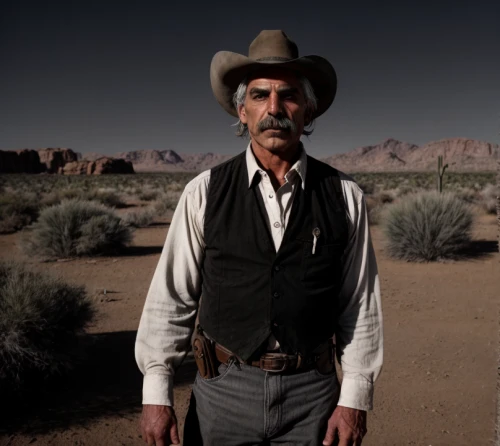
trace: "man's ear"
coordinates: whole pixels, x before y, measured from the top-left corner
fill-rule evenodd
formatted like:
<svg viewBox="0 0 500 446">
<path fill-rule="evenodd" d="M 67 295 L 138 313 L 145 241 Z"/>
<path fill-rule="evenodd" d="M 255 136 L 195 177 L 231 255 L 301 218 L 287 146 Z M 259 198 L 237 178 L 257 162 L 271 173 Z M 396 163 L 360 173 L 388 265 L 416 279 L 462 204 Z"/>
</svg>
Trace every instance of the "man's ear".
<svg viewBox="0 0 500 446">
<path fill-rule="evenodd" d="M 243 104 L 239 104 L 241 105 L 238 105 L 238 113 L 240 121 L 244 124 L 247 124 L 247 121 L 245 109 Z"/>
</svg>

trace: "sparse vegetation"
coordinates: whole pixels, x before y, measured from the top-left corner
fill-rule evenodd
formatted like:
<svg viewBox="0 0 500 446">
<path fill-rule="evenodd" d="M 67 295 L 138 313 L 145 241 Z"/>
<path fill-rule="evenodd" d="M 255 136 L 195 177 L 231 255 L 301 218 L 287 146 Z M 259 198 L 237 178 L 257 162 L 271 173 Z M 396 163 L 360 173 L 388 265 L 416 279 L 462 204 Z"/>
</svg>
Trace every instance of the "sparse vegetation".
<svg viewBox="0 0 500 446">
<path fill-rule="evenodd" d="M 34 194 L 21 192 L 22 193 L 7 192 L 0 195 L 0 234 L 14 232 L 30 224 L 38 217 L 39 207 Z"/>
<path fill-rule="evenodd" d="M 0 262 L 0 386 L 20 386 L 28 375 L 33 376 L 46 377 L 66 371 L 75 365 L 81 352 L 79 336 L 95 317 L 95 308 L 83 287 L 68 284 L 57 278 L 30 270 L 21 264 Z"/>
<path fill-rule="evenodd" d="M 46 208 L 42 211 L 38 220 L 32 227 L 24 239 L 23 247 L 28 254 L 52 258 L 62 258 L 85 255 L 111 254 L 119 252 L 131 241 L 132 231 L 130 227 L 123 223 L 113 210 L 95 202 L 84 201 L 78 200 L 67 200 L 57 205 Z"/>
<path fill-rule="evenodd" d="M 14 232 L 37 220 L 40 209 L 58 204 L 67 199 L 93 200 L 114 208 L 139 207 L 129 215 L 125 213 L 124 217 L 130 226 L 139 227 L 147 226 L 153 217 L 161 217 L 174 210 L 184 187 L 196 174 L 192 173 L 141 173 L 133 176 L 119 175 L 86 176 L 38 175 L 0 175 L 0 232 Z M 436 174 L 432 172 L 379 173 L 356 173 L 352 175 L 365 193 L 369 210 L 370 224 L 377 224 L 388 205 L 393 201 L 399 201 L 408 195 L 427 190 L 436 190 Z M 459 173 L 446 170 L 446 183 L 442 186 L 444 192 L 453 192 L 467 203 L 474 204 L 488 212 L 492 212 L 491 184 L 495 183 L 495 172 Z M 4 196 L 9 197 L 9 206 L 3 205 Z M 143 204 L 148 204 L 148 212 L 141 210 Z M 19 209 L 26 205 L 25 210 Z"/>
<path fill-rule="evenodd" d="M 157 200 L 154 203 L 154 208 L 158 216 L 163 216 L 169 211 L 175 210 L 178 202 L 181 195 L 181 191 L 167 191 L 159 196 Z"/>
<path fill-rule="evenodd" d="M 497 210 L 497 198 L 500 194 L 499 190 L 500 186 L 496 186 L 492 184 L 488 184 L 480 193 L 483 207 L 488 214 L 496 214 Z"/>
<path fill-rule="evenodd" d="M 98 202 L 110 207 L 118 209 L 131 206 L 139 206 L 143 203 L 152 204 L 156 211 L 157 215 L 163 215 L 168 211 L 174 209 L 185 185 L 197 174 L 193 173 L 154 173 L 152 174 L 137 174 L 132 177 L 124 175 L 83 176 L 11 174 L 0 175 L 0 233 L 14 232 L 36 220 L 41 209 L 58 204 L 65 200 L 75 199 Z"/>
<path fill-rule="evenodd" d="M 452 194 L 440 194 L 436 192 L 423 192 L 411 196 L 392 205 L 388 210 L 385 221 L 384 230 L 387 237 L 389 254 L 394 258 L 412 261 L 429 261 L 458 258 L 470 242 L 473 219 L 472 214 L 467 204 Z"/>
<path fill-rule="evenodd" d="M 156 210 L 148 206 L 147 208 L 131 212 L 129 212 L 123 216 L 124 223 L 130 226 L 138 228 L 141 227 L 146 227 L 150 225 L 153 221 L 156 215 Z"/>
<path fill-rule="evenodd" d="M 157 199 L 160 192 L 158 190 L 154 190 L 147 188 L 143 189 L 145 190 L 138 190 L 137 192 L 137 196 L 141 201 L 150 202 L 148 201 L 153 201 Z"/>
<path fill-rule="evenodd" d="M 50 206 L 58 204 L 65 200 L 77 199 L 85 201 L 95 201 L 114 208 L 122 208 L 126 206 L 126 204 L 118 193 L 111 189 L 99 189 L 95 188 L 84 190 L 73 188 L 66 189 L 58 190 L 45 195 L 42 201 L 42 205 L 46 206 Z"/>
</svg>

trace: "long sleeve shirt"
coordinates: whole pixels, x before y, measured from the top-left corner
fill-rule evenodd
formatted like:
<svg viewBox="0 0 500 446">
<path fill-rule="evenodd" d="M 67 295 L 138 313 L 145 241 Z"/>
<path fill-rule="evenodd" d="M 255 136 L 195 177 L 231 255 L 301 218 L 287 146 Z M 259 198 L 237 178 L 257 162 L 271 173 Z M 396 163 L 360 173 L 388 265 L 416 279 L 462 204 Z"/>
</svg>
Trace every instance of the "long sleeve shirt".
<svg viewBox="0 0 500 446">
<path fill-rule="evenodd" d="M 156 269 L 147 296 L 138 331 L 135 352 L 138 365 L 144 375 L 143 390 L 143 404 L 173 405 L 173 375 L 189 350 L 197 312 L 199 299 L 202 293 L 201 267 L 204 255 L 204 217 L 210 174 L 208 169 L 188 183 L 179 201 Z M 348 217 L 349 237 L 344 256 L 342 287 L 339 296 L 331 298 L 339 299 L 339 316 L 335 335 L 337 354 L 340 359 L 343 377 L 338 405 L 370 411 L 373 407 L 373 385 L 382 368 L 383 354 L 382 312 L 378 273 L 375 256 L 370 236 L 365 202 L 362 191 L 350 177 L 341 173 L 341 183 Z M 306 188 L 307 157 L 303 148 L 300 158 L 285 175 L 285 182 L 278 190 L 274 189 L 266 172 L 260 168 L 249 144 L 246 151 L 246 159 L 250 185 L 255 175 L 261 175 L 259 186 L 267 213 L 267 221 L 277 251 L 281 243 L 289 218 L 294 195 L 298 187 Z M 270 350 L 279 346 L 272 335 L 269 339 Z"/>
</svg>

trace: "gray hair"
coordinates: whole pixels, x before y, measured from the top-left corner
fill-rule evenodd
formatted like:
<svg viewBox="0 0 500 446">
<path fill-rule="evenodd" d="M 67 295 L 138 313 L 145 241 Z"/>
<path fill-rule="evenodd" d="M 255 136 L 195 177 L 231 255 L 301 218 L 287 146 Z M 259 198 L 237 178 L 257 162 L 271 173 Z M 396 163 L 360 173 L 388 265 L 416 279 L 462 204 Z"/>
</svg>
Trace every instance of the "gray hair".
<svg viewBox="0 0 500 446">
<path fill-rule="evenodd" d="M 299 76 L 299 81 L 302 87 L 306 101 L 306 113 L 309 113 L 312 117 L 317 109 L 317 99 L 314 93 L 313 87 L 308 79 L 302 76 Z M 233 96 L 233 103 L 237 111 L 239 106 L 244 104 L 247 90 L 248 80 L 245 78 L 239 85 Z M 239 120 L 234 125 L 236 128 L 236 135 L 240 137 L 244 137 L 248 136 L 248 126 Z M 310 130 L 303 129 L 302 134 L 308 136 L 313 132 L 314 119 L 306 126 L 310 128 Z"/>
</svg>

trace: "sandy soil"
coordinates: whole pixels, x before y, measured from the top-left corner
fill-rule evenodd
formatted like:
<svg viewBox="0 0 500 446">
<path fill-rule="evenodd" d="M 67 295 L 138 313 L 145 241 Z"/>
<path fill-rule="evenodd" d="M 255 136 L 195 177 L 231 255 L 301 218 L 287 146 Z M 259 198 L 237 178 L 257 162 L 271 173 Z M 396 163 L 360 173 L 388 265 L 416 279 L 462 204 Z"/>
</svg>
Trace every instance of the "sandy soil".
<svg viewBox="0 0 500 446">
<path fill-rule="evenodd" d="M 500 295 L 500 257 L 496 252 L 496 227 L 494 217 L 479 216 L 477 220 L 474 249 L 469 260 L 448 263 L 416 264 L 390 260 L 384 251 L 383 236 L 378 227 L 371 228 L 380 269 L 385 323 L 385 367 L 376 388 L 375 409 L 369 416 L 369 432 L 363 444 L 367 446 L 390 445 L 474 445 L 491 444 L 494 434 L 495 404 L 495 383 L 497 374 L 498 314 L 497 301 Z M 129 255 L 112 258 L 90 258 L 41 264 L 22 256 L 18 248 L 19 234 L 0 236 L 0 259 L 25 259 L 39 269 L 62 275 L 67 280 L 86 285 L 90 293 L 96 296 L 101 317 L 91 329 L 88 361 L 70 377 L 42 390 L 40 395 L 25 395 L 20 409 L 3 404 L 4 413 L 0 418 L 0 445 L 143 445 L 138 429 L 140 410 L 141 376 L 136 367 L 133 355 L 134 339 L 146 293 L 169 226 L 164 223 L 136 231 L 134 246 Z M 176 409 L 182 426 L 194 373 L 193 363 L 188 363 L 179 371 L 176 392 Z"/>
</svg>

